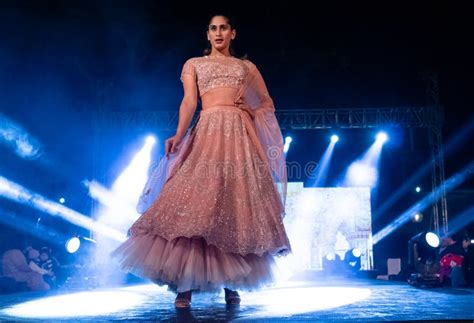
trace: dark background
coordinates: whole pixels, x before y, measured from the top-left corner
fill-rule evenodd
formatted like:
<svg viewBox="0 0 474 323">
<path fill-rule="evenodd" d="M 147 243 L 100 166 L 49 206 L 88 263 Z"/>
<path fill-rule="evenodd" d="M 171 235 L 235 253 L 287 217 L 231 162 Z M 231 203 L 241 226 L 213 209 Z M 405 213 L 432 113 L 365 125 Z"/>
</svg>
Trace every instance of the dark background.
<svg viewBox="0 0 474 323">
<path fill-rule="evenodd" d="M 277 109 L 345 108 L 422 106 L 427 104 L 425 76 L 432 72 L 438 77 L 440 101 L 445 111 L 443 134 L 445 143 L 473 118 L 472 80 L 473 76 L 472 19 L 466 3 L 438 4 L 433 2 L 399 3 L 358 3 L 335 2 L 331 5 L 307 4 L 301 1 L 240 2 L 196 2 L 192 4 L 151 1 L 1 1 L 0 6 L 0 109 L 3 114 L 20 124 L 43 144 L 43 156 L 35 160 L 21 160 L 6 146 L 0 145 L 0 175 L 54 200 L 64 195 L 68 207 L 87 215 L 91 212 L 92 203 L 81 181 L 85 179 L 96 179 L 109 186 L 142 142 L 142 136 L 154 129 L 119 129 L 113 124 L 100 130 L 107 144 L 98 146 L 94 142 L 93 111 L 177 110 L 182 96 L 179 74 L 186 58 L 201 55 L 206 45 L 205 30 L 210 15 L 223 12 L 234 17 L 238 33 L 235 48 L 257 65 L 264 77 Z M 386 129 L 391 139 L 384 148 L 381 164 L 381 180 L 373 198 L 373 212 L 423 165 L 430 161 L 427 129 Z M 328 185 L 332 185 L 352 161 L 370 146 L 377 129 L 340 130 L 341 141 L 337 145 L 328 178 Z M 283 131 L 294 138 L 287 160 L 301 162 L 318 161 L 332 132 L 324 130 Z M 421 224 L 408 223 L 376 248 L 374 257 L 404 256 L 407 239 L 416 232 L 431 227 L 429 207 Z M 431 180 L 428 172 L 418 181 L 423 190 L 419 195 L 410 190 L 388 210 L 373 218 L 374 234 L 430 191 Z M 0 199 L 1 208 L 34 225 L 40 216 L 43 223 L 69 234 L 82 231 L 32 209 Z M 447 179 L 473 159 L 473 134 L 471 130 L 445 159 Z M 448 195 L 449 217 L 453 218 L 472 204 L 474 183 L 470 179 Z M 29 234 L 2 224 L 1 249 L 18 245 L 31 238 Z M 156 133 L 163 138 L 173 133 Z M 295 182 L 306 178 L 289 178 Z"/>
</svg>

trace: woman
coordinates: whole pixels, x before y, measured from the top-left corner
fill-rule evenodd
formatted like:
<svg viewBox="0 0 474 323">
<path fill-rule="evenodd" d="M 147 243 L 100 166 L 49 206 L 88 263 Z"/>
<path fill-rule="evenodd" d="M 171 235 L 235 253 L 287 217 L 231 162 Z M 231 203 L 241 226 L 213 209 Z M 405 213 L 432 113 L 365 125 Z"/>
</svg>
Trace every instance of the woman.
<svg viewBox="0 0 474 323">
<path fill-rule="evenodd" d="M 283 224 L 284 206 L 286 190 L 286 171 L 282 135 L 275 116 L 273 104 L 260 73 L 254 64 L 247 60 L 234 57 L 231 44 L 237 32 L 227 16 L 217 15 L 210 19 L 207 35 L 211 48 L 203 57 L 191 58 L 184 64 L 181 77 L 184 89 L 176 134 L 165 142 L 166 155 L 152 174 L 140 199 L 139 210 L 143 215 L 129 228 L 130 238 L 113 253 L 120 256 L 122 268 L 161 284 L 167 284 L 178 293 L 175 302 L 176 307 L 190 307 L 192 290 L 214 291 L 224 287 L 226 304 L 240 304 L 240 297 L 236 289 L 254 289 L 272 281 L 273 256 L 287 254 L 291 249 Z M 199 98 L 203 108 L 196 124 L 188 130 Z"/>
</svg>

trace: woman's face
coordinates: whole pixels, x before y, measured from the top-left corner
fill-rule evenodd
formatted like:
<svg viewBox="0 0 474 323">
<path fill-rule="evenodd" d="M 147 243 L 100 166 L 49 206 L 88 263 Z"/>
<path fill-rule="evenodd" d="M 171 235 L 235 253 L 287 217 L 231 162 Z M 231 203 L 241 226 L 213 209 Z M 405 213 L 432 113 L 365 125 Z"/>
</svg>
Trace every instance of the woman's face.
<svg viewBox="0 0 474 323">
<path fill-rule="evenodd" d="M 207 33 L 208 40 L 210 41 L 212 47 L 220 51 L 221 51 L 229 47 L 231 40 L 235 38 L 236 32 L 235 30 L 232 30 L 225 17 L 221 16 L 216 16 L 212 18 L 212 19 L 209 25 Z"/>
</svg>

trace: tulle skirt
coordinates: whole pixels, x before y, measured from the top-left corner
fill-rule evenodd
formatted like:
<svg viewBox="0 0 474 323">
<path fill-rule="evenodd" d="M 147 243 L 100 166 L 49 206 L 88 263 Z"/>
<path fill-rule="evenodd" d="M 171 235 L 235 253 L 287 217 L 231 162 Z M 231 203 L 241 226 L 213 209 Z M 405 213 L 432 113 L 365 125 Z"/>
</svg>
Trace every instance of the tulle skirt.
<svg viewBox="0 0 474 323">
<path fill-rule="evenodd" d="M 254 254 L 249 254 L 245 256 L 233 253 L 226 253 L 214 246 L 210 245 L 201 237 L 190 238 L 180 237 L 169 241 L 157 235 L 139 235 L 128 240 L 115 251 L 125 256 L 121 260 L 122 268 L 138 276 L 147 278 L 160 285 L 168 285 L 170 289 L 179 292 L 190 290 L 211 291 L 217 291 L 224 287 L 232 289 L 240 289 L 253 290 L 272 283 L 274 276 L 273 268 L 274 260 L 269 254 L 258 256 Z"/>
<path fill-rule="evenodd" d="M 183 158 L 163 187 L 158 197 L 132 226 L 129 231 L 131 236 L 114 251 L 113 255 L 119 259 L 122 268 L 139 276 L 148 278 L 161 285 L 165 284 L 179 292 L 190 290 L 214 291 L 223 287 L 252 290 L 274 282 L 274 256 L 287 254 L 291 249 L 283 224 L 284 207 L 272 178 L 268 164 L 262 156 L 249 113 L 232 106 L 219 106 L 203 110 L 197 123 L 181 147 Z"/>
</svg>

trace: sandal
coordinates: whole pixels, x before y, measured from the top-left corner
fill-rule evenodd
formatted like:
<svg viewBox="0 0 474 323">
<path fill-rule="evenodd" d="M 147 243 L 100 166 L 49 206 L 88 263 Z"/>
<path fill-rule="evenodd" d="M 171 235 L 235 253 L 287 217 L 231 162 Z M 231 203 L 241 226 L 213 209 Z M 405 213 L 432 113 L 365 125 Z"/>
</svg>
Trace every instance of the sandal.
<svg viewBox="0 0 474 323">
<path fill-rule="evenodd" d="M 229 289 L 225 288 L 224 287 L 225 293 L 225 301 L 227 305 L 238 305 L 241 303 L 241 299 L 240 296 L 237 291 L 233 291 Z"/>
<path fill-rule="evenodd" d="M 174 303 L 175 304 L 175 308 L 179 308 L 183 309 L 190 308 L 191 306 L 191 291 L 186 291 L 188 292 L 178 293 Z"/>
</svg>

